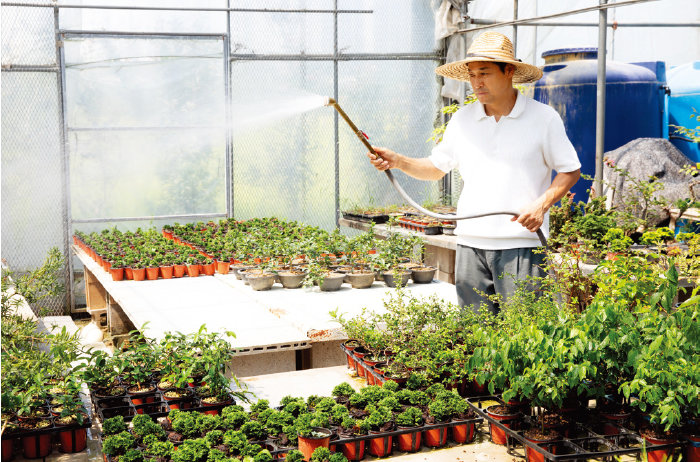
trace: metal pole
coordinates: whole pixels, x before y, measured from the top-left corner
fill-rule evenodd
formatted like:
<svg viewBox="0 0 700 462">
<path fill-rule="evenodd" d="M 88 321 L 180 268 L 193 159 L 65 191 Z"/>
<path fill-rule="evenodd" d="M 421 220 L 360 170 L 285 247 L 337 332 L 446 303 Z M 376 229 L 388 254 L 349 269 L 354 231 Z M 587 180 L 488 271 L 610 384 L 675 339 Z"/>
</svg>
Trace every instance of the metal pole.
<svg viewBox="0 0 700 462">
<path fill-rule="evenodd" d="M 227 32 L 224 38 L 224 62 L 225 96 L 225 110 L 226 126 L 225 130 L 226 142 L 226 170 L 225 174 L 226 188 L 226 209 L 228 218 L 234 218 L 234 199 L 233 176 L 233 153 L 231 99 L 231 71 L 230 48 L 230 38 L 231 34 L 230 25 L 230 11 L 226 11 L 226 28 Z M 227 8 L 230 8 L 230 0 L 227 0 Z"/>
<path fill-rule="evenodd" d="M 335 200 L 334 209 L 335 220 L 336 228 L 339 228 L 340 192 L 340 181 L 339 144 L 339 124 L 337 111 L 334 111 L 334 168 L 335 172 L 334 195 Z M 338 13 L 338 0 L 334 0 L 334 9 L 336 12 L 334 15 L 334 40 L 333 63 L 333 92 L 334 98 L 337 102 L 338 96 Z"/>
<path fill-rule="evenodd" d="M 75 310 L 75 304 L 73 262 L 70 243 L 72 234 L 72 216 L 70 194 L 70 170 L 66 115 L 66 98 L 65 75 L 64 42 L 59 31 L 59 9 L 54 7 L 54 32 L 56 51 L 56 58 L 58 66 L 57 79 L 60 132 L 61 141 L 60 146 L 61 153 L 62 193 L 63 251 L 66 260 L 65 264 L 67 292 L 69 314 Z"/>
<path fill-rule="evenodd" d="M 597 80 L 597 87 L 596 94 L 597 98 L 596 111 L 596 131 L 595 178 L 593 196 L 598 196 L 602 195 L 603 178 L 603 158 L 605 150 L 604 144 L 605 140 L 605 116 L 606 94 L 606 54 L 607 10 L 602 8 L 599 12 L 598 57 Z M 601 5 L 605 4 L 608 0 L 599 0 Z"/>
<path fill-rule="evenodd" d="M 513 39 L 512 41 L 514 49 L 515 55 L 518 56 L 517 49 L 517 37 L 518 29 L 517 31 L 518 26 L 517 24 L 513 24 Z M 517 22 L 518 16 L 518 0 L 513 0 L 513 20 Z"/>
</svg>

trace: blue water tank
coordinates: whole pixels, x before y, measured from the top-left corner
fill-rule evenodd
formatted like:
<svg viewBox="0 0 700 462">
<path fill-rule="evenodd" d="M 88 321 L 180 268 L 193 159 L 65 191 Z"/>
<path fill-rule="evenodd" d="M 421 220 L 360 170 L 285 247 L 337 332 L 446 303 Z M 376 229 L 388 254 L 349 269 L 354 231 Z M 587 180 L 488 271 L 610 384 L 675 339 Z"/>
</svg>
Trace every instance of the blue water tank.
<svg viewBox="0 0 700 462">
<path fill-rule="evenodd" d="M 700 60 L 672 68 L 668 72 L 668 85 L 670 92 L 668 99 L 668 124 L 693 129 L 700 126 Z M 676 132 L 675 127 L 669 126 L 669 140 L 690 159 L 694 162 L 700 162 L 700 143 L 694 142 L 688 138 Z"/>
<path fill-rule="evenodd" d="M 541 55 L 545 60 L 542 78 L 529 88 L 533 98 L 555 108 L 562 117 L 568 135 L 579 156 L 582 166 L 582 173 L 594 176 L 595 172 L 597 48 L 570 48 L 546 51 Z M 612 61 L 606 61 L 606 94 L 605 151 L 611 151 L 635 139 L 643 137 L 662 137 L 663 132 L 664 96 L 664 84 L 649 67 Z M 576 193 L 575 200 L 588 201 L 587 189 L 591 186 L 591 182 L 582 180 L 571 190 Z"/>
</svg>

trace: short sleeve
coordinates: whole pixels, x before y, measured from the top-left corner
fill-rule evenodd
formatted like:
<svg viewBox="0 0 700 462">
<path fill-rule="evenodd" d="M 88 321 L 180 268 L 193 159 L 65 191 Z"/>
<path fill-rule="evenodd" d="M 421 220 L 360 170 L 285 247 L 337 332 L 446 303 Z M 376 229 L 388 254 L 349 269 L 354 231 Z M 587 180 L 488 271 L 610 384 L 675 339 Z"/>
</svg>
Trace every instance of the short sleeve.
<svg viewBox="0 0 700 462">
<path fill-rule="evenodd" d="M 444 132 L 442 141 L 432 149 L 431 155 L 428 157 L 435 167 L 444 172 L 447 173 L 458 166 L 456 151 L 454 148 L 454 140 L 456 137 L 453 131 L 457 130 L 455 121 L 457 115 L 455 115 L 448 124 Z"/>
<path fill-rule="evenodd" d="M 559 114 L 553 111 L 552 115 L 547 126 L 546 134 L 544 142 L 544 159 L 547 166 L 559 173 L 574 172 L 582 167 L 575 149 L 568 137 L 566 133 L 564 125 Z"/>
</svg>

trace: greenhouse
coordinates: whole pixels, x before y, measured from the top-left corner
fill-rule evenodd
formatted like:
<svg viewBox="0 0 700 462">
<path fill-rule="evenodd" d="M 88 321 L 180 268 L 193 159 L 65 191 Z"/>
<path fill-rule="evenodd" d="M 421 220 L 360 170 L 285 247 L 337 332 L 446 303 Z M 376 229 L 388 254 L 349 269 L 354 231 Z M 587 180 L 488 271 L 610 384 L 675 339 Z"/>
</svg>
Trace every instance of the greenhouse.
<svg viewBox="0 0 700 462">
<path fill-rule="evenodd" d="M 2 461 L 138 462 L 405 461 L 700 461 L 700 6 L 696 0 L 290 0 L 22 0 L 1 2 Z"/>
</svg>

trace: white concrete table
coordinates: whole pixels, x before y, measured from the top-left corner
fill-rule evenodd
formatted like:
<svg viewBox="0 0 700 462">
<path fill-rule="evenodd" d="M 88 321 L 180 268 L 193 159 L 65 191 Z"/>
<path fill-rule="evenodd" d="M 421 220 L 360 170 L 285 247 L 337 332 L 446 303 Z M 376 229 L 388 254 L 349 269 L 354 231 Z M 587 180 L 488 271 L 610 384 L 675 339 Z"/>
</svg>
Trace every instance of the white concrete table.
<svg viewBox="0 0 700 462">
<path fill-rule="evenodd" d="M 84 264 L 88 311 L 97 319 L 106 314 L 108 327 L 113 335 L 123 335 L 136 327 L 150 337 L 160 340 L 167 331 L 186 333 L 196 332 L 203 323 L 210 332 L 228 330 L 233 331 L 237 338 L 229 340 L 237 353 L 234 361 L 236 374 L 255 375 L 343 364 L 346 360 L 338 344 L 346 338 L 338 323 L 332 320 L 329 312 L 334 309 L 347 318 L 359 315 L 365 307 L 370 312 L 384 312 L 384 299 L 397 292 L 380 281 L 365 289 L 353 289 L 347 283 L 337 292 L 322 292 L 317 288 L 285 289 L 278 283 L 269 291 L 255 291 L 233 274 L 140 281 L 112 281 L 111 276 L 79 248 L 74 246 L 74 252 Z M 415 284 L 410 281 L 405 290 L 409 295 L 420 297 L 436 296 L 447 301 L 456 302 L 456 293 L 453 285 L 438 281 L 427 284 Z"/>
</svg>

